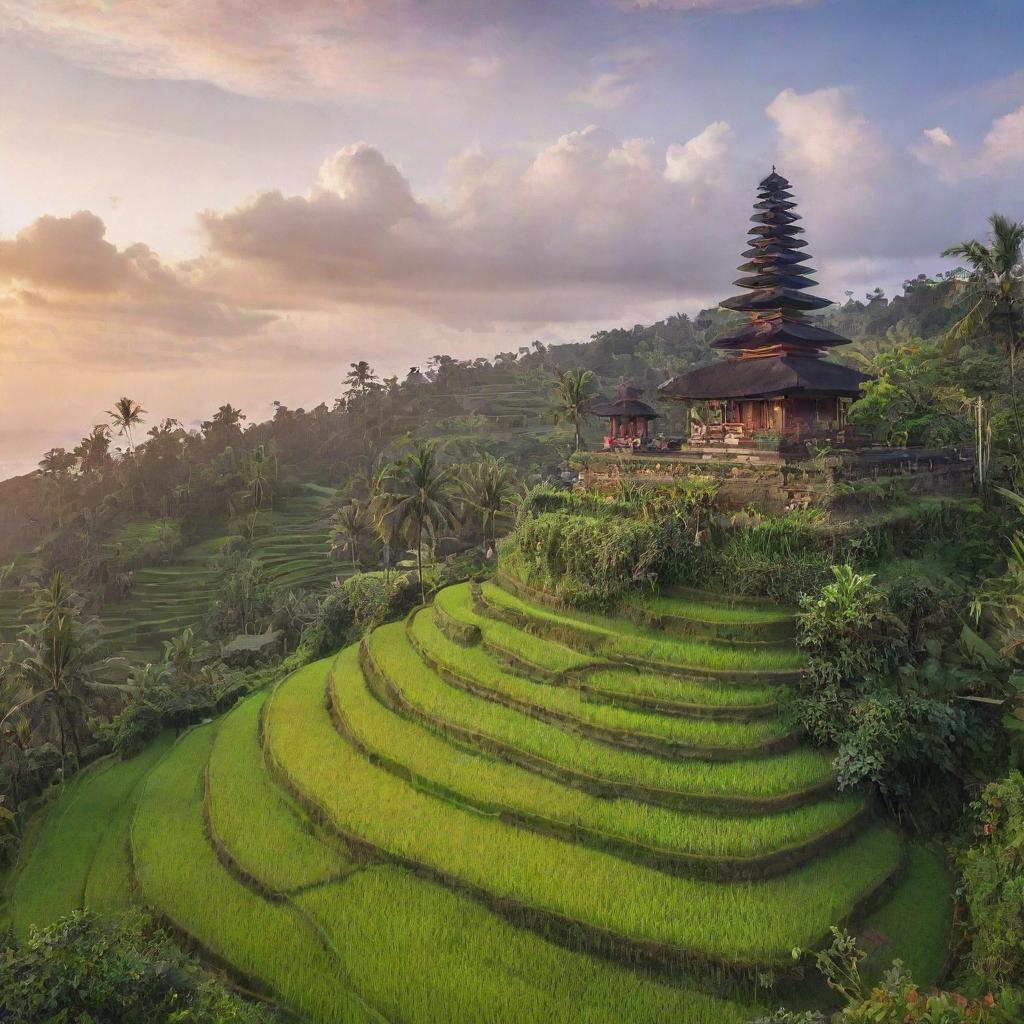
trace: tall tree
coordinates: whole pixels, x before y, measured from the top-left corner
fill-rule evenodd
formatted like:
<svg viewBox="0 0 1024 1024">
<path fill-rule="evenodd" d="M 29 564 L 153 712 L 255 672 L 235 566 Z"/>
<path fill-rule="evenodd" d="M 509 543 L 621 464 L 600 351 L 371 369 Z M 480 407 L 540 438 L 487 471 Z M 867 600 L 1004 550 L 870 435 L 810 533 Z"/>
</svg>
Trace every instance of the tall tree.
<svg viewBox="0 0 1024 1024">
<path fill-rule="evenodd" d="M 99 424 L 94 426 L 91 432 L 85 436 L 74 450 L 74 454 L 78 457 L 81 470 L 83 474 L 92 475 L 101 473 L 111 462 L 109 451 L 110 447 L 110 428 L 104 424 Z"/>
<path fill-rule="evenodd" d="M 277 474 L 277 462 L 273 455 L 268 456 L 263 445 L 248 453 L 244 469 L 249 497 L 251 498 L 253 511 L 257 512 L 262 508 L 265 501 L 272 498 L 274 481 Z"/>
<path fill-rule="evenodd" d="M 401 536 L 417 551 L 417 567 L 421 593 L 421 600 L 425 601 L 422 554 L 424 534 L 435 540 L 438 531 L 446 526 L 453 526 L 458 520 L 456 509 L 455 474 L 453 467 L 442 467 L 438 461 L 436 444 L 429 441 L 391 467 L 373 503 L 374 517 L 382 537 Z"/>
<path fill-rule="evenodd" d="M 39 468 L 43 477 L 53 489 L 55 513 L 58 529 L 64 526 L 65 495 L 71 479 L 71 474 L 76 462 L 76 457 L 63 448 L 55 448 L 48 451 L 39 462 Z"/>
<path fill-rule="evenodd" d="M 464 500 L 479 514 L 489 555 L 495 549 L 497 521 L 507 515 L 515 491 L 516 479 L 513 467 L 506 461 L 487 454 L 481 462 L 466 467 L 461 480 L 461 490 Z"/>
<path fill-rule="evenodd" d="M 55 736 L 64 764 L 69 738 L 79 760 L 81 756 L 81 741 L 87 730 L 87 713 L 94 708 L 93 702 L 103 697 L 123 693 L 123 686 L 103 681 L 103 677 L 121 663 L 121 659 L 104 657 L 96 620 L 82 618 L 80 598 L 67 587 L 59 571 L 54 573 L 49 584 L 34 593 L 30 611 L 34 620 L 19 638 L 18 674 L 30 693 L 14 705 L 0 721 L 0 732 L 23 716 L 29 721 L 33 731 Z"/>
<path fill-rule="evenodd" d="M 357 554 L 361 539 L 371 533 L 372 523 L 365 504 L 357 499 L 352 499 L 340 508 L 332 517 L 329 537 L 331 546 L 330 553 L 347 550 L 350 555 L 353 573 L 358 572 Z"/>
<path fill-rule="evenodd" d="M 552 383 L 556 415 L 559 419 L 568 420 L 573 424 L 575 436 L 575 451 L 579 451 L 581 447 L 581 437 L 582 421 L 593 395 L 594 373 L 588 369 L 563 371 Z"/>
<path fill-rule="evenodd" d="M 350 370 L 345 377 L 346 397 L 352 397 L 363 398 L 372 393 L 381 390 L 381 385 L 378 377 L 368 362 L 363 360 L 350 364 Z"/>
<path fill-rule="evenodd" d="M 135 449 L 132 428 L 142 423 L 146 412 L 139 403 L 128 397 L 122 397 L 115 404 L 114 408 L 108 413 L 114 425 L 118 430 L 119 435 L 126 436 L 131 454 L 134 458 Z"/>
<path fill-rule="evenodd" d="M 950 341 L 960 342 L 985 326 L 1000 338 L 1009 364 L 1010 397 L 1019 452 L 1024 454 L 1024 438 L 1018 404 L 1016 377 L 1016 357 L 1020 342 L 1022 321 L 1024 314 L 1024 267 L 1021 262 L 1024 251 L 1024 223 L 1016 222 L 1000 214 L 993 214 L 989 219 L 991 234 L 987 244 L 977 240 L 964 241 L 945 250 L 943 255 L 963 260 L 967 264 L 966 281 L 974 301 L 967 313 L 949 330 Z"/>
</svg>

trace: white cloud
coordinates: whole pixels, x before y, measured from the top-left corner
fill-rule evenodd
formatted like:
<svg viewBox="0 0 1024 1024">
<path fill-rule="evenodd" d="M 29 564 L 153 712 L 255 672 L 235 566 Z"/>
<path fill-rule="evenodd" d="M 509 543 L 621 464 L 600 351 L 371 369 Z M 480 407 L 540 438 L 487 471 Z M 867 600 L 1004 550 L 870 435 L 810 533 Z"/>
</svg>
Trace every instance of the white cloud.
<svg viewBox="0 0 1024 1024">
<path fill-rule="evenodd" d="M 731 127 L 726 122 L 716 121 L 709 125 L 699 134 L 684 144 L 673 144 L 668 149 L 666 157 L 666 175 L 670 181 L 682 184 L 689 184 L 701 180 L 708 182 L 719 178 L 723 164 L 734 138 Z"/>
<path fill-rule="evenodd" d="M 734 204 L 741 182 L 726 185 L 731 131 L 717 122 L 686 143 L 660 152 L 649 139 L 622 140 L 595 126 L 566 134 L 531 158 L 471 150 L 453 163 L 454 189 L 444 201 L 430 203 L 414 196 L 406 179 L 378 150 L 364 144 L 346 147 L 326 161 L 315 186 L 304 197 L 268 192 L 233 210 L 202 216 L 209 247 L 202 262 L 206 286 L 223 290 L 237 301 L 273 308 L 349 306 L 418 308 L 448 323 L 569 320 L 589 315 L 596 304 L 605 309 L 658 297 L 679 301 L 686 293 L 705 295 L 721 280 L 720 260 L 739 245 L 735 224 L 721 213 Z"/>
<path fill-rule="evenodd" d="M 949 148 L 953 146 L 954 144 L 950 136 L 946 130 L 939 126 L 924 130 L 923 134 L 929 140 L 937 145 Z"/>
<path fill-rule="evenodd" d="M 921 163 L 935 170 L 940 180 L 948 184 L 958 184 L 972 178 L 1008 176 L 1021 171 L 1024 167 L 1024 105 L 994 120 L 976 152 L 970 155 L 942 128 L 927 129 L 923 132 L 924 140 L 911 146 L 910 150 Z"/>
<path fill-rule="evenodd" d="M 621 108 L 635 90 L 636 84 L 627 71 L 618 70 L 599 74 L 569 94 L 570 99 L 587 104 L 601 110 L 611 110 Z"/>
</svg>

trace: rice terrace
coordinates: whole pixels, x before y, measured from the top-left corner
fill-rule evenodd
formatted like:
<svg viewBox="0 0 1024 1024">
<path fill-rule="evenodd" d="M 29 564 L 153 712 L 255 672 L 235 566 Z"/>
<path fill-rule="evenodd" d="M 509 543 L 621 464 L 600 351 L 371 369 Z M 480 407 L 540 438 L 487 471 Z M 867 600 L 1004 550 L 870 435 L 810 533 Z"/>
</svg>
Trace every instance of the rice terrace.
<svg viewBox="0 0 1024 1024">
<path fill-rule="evenodd" d="M 1024 319 L 1020 31 L 1008 3 L 889 5 L 877 0 L 569 0 L 559 4 L 126 2 L 0 0 L 0 133 L 9 143 L 0 162 L 0 1023 L 26 1024 L 1024 1024 L 1024 430 L 1019 375 Z"/>
</svg>

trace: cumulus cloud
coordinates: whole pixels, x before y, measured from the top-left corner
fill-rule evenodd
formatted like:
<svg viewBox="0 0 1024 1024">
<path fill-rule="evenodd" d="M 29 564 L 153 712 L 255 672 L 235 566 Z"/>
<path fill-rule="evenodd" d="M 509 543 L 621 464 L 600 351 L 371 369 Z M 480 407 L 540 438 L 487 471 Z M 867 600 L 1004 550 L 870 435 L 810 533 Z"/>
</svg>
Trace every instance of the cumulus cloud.
<svg viewBox="0 0 1024 1024">
<path fill-rule="evenodd" d="M 969 154 L 945 129 L 938 127 L 925 130 L 921 141 L 911 146 L 910 150 L 920 162 L 936 171 L 941 180 L 949 184 L 956 184 L 971 178 L 1004 176 L 1020 172 L 1024 167 L 1024 105 L 997 118 L 992 122 L 977 151 Z"/>
<path fill-rule="evenodd" d="M 666 175 L 670 181 L 682 184 L 691 184 L 698 181 L 708 184 L 720 175 L 733 139 L 732 129 L 726 122 L 716 121 L 709 125 L 700 133 L 684 144 L 674 144 L 669 147 L 666 156 Z"/>
<path fill-rule="evenodd" d="M 40 330 L 66 338 L 68 350 L 113 333 L 175 335 L 193 338 L 231 337 L 249 333 L 270 321 L 269 314 L 247 311 L 221 300 L 191 280 L 189 269 L 165 265 L 149 247 L 140 243 L 120 250 L 106 239 L 104 222 L 93 213 L 82 211 L 67 217 L 42 216 L 11 239 L 0 238 L 0 314 L 5 342 Z"/>
<path fill-rule="evenodd" d="M 342 304 L 425 309 L 448 322 L 472 318 L 490 321 L 572 319 L 619 301 L 704 295 L 721 282 L 709 253 L 724 255 L 726 237 L 736 249 L 736 224 L 722 213 L 750 191 L 724 187 L 732 134 L 725 123 L 714 123 L 688 142 L 661 151 L 648 139 L 623 140 L 595 126 L 566 134 L 531 157 L 470 151 L 455 162 L 452 195 L 434 203 L 415 196 L 403 174 L 376 149 L 364 143 L 347 147 L 328 158 L 310 192 L 294 197 L 268 191 L 236 209 L 202 216 L 207 245 L 203 267 L 207 284 L 245 302 L 290 308 Z"/>
<path fill-rule="evenodd" d="M 442 79 L 455 83 L 492 77 L 501 68 L 501 58 L 491 52 L 485 36 L 446 14 L 444 8 L 406 0 L 187 0 L 116 0 L 105 4 L 90 0 L 0 0 L 0 26 L 10 38 L 20 38 L 89 68 L 124 76 L 206 81 L 241 94 L 298 98 L 390 97 L 400 83 L 421 89 Z M 430 14 L 446 21 L 446 34 L 431 32 Z"/>
</svg>

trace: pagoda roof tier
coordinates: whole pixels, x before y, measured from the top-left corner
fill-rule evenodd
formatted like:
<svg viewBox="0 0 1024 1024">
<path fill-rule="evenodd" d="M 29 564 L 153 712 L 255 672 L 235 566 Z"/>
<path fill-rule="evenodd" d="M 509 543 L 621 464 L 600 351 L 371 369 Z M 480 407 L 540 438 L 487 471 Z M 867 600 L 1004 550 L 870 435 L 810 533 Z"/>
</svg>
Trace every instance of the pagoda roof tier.
<svg viewBox="0 0 1024 1024">
<path fill-rule="evenodd" d="M 796 321 L 780 317 L 748 321 L 729 334 L 711 342 L 712 347 L 721 349 L 754 351 L 758 349 L 779 346 L 798 349 L 813 354 L 818 350 L 847 344 L 849 340 L 833 332 L 804 321 Z"/>
<path fill-rule="evenodd" d="M 750 220 L 755 223 L 765 225 L 790 225 L 802 219 L 800 215 L 787 212 L 783 210 L 769 210 L 752 215 Z"/>
<path fill-rule="evenodd" d="M 793 201 L 785 199 L 781 199 L 776 196 L 770 198 L 766 198 L 755 203 L 753 207 L 755 210 L 776 211 L 787 211 L 795 208 L 798 205 Z"/>
<path fill-rule="evenodd" d="M 757 224 L 748 230 L 751 236 L 749 240 L 753 245 L 759 237 L 772 239 L 781 242 L 787 242 L 797 236 L 805 233 L 804 229 L 793 223 L 768 223 L 764 224 Z"/>
<path fill-rule="evenodd" d="M 732 282 L 735 286 L 752 289 L 779 287 L 793 289 L 807 288 L 816 285 L 816 281 L 804 275 L 816 272 L 808 268 L 776 267 L 768 265 L 757 268 L 758 272 L 750 276 L 743 277 Z"/>
<path fill-rule="evenodd" d="M 762 272 L 767 268 L 785 268 L 788 273 L 805 273 L 805 269 L 799 265 L 812 259 L 811 254 L 789 253 L 774 253 L 772 254 L 758 254 L 749 262 L 740 265 L 737 269 L 746 272 Z"/>
<path fill-rule="evenodd" d="M 860 394 L 860 385 L 870 377 L 857 370 L 819 358 L 795 355 L 783 355 L 773 357 L 752 359 L 732 358 L 726 359 L 672 378 L 661 385 L 658 390 L 666 397 L 697 400 L 720 399 L 767 399 L 797 395 L 829 395 L 854 398 Z"/>
<path fill-rule="evenodd" d="M 790 184 L 788 180 L 778 173 L 773 166 L 771 173 L 762 180 L 759 184 L 761 188 L 788 188 Z"/>
<path fill-rule="evenodd" d="M 723 300 L 718 304 L 723 308 L 737 311 L 760 312 L 775 310 L 784 311 L 788 310 L 807 311 L 825 308 L 833 304 L 830 300 L 816 296 L 804 294 L 799 289 L 807 286 L 801 285 L 796 288 L 782 287 L 755 287 L 751 294 L 742 294 Z"/>
<path fill-rule="evenodd" d="M 744 251 L 741 255 L 746 258 L 752 258 L 764 255 L 797 255 L 791 250 L 805 247 L 809 244 L 806 240 L 796 238 L 780 240 L 756 237 L 748 240 L 750 245 L 755 247 Z M 809 255 L 798 257 L 802 259 L 810 259 Z"/>
</svg>

